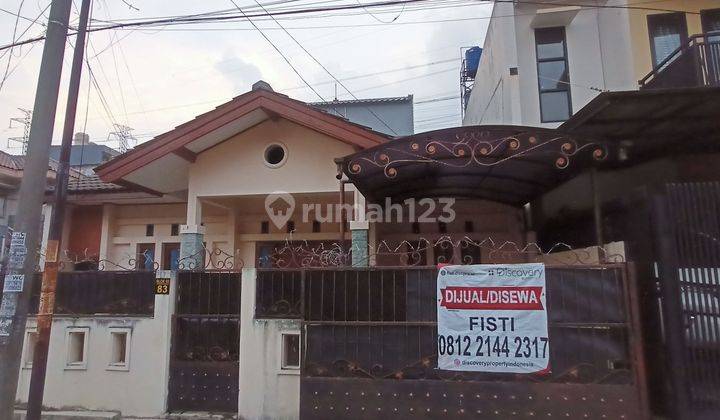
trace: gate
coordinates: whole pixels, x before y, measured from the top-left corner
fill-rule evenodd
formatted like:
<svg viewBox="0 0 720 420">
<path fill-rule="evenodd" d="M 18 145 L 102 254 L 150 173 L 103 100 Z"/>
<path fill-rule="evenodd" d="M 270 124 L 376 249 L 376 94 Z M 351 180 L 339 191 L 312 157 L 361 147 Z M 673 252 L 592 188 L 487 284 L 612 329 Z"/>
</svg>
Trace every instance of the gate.
<svg viewBox="0 0 720 420">
<path fill-rule="evenodd" d="M 675 418 L 712 419 L 720 418 L 720 183 L 694 183 L 690 184 L 670 184 L 665 187 L 665 196 L 658 196 L 654 203 L 655 212 L 653 221 L 656 229 L 659 280 L 662 302 L 662 314 L 668 358 L 667 370 L 670 376 L 671 388 L 668 394 L 673 401 L 673 414 Z"/>
<path fill-rule="evenodd" d="M 551 371 L 546 374 L 523 375 L 441 371 L 437 369 L 436 268 L 429 268 L 309 270 L 301 272 L 305 299 L 303 303 L 303 360 L 301 376 L 300 418 L 307 419 L 361 418 L 373 419 L 385 416 L 400 418 L 445 418 L 449 416 L 488 419 L 523 418 L 584 418 L 647 419 L 644 367 L 640 340 L 636 288 L 623 263 L 596 266 L 548 266 L 546 272 Z"/>
<path fill-rule="evenodd" d="M 241 276 L 240 272 L 180 271 L 177 278 L 176 312 L 173 318 L 168 405 L 169 411 L 203 411 L 237 413 L 238 406 L 240 310 L 241 298 Z"/>
</svg>

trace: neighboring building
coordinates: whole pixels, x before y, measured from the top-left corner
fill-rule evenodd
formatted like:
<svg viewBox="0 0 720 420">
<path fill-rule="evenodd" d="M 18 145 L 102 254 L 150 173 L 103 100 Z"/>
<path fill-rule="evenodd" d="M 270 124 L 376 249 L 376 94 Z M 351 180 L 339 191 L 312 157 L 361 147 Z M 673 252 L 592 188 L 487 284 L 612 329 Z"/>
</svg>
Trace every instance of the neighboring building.
<svg viewBox="0 0 720 420">
<path fill-rule="evenodd" d="M 603 91 L 633 90 L 663 87 L 679 87 L 717 85 L 720 78 L 720 36 L 711 32 L 720 30 L 720 5 L 712 0 L 654 2 L 650 7 L 626 0 L 555 2 L 551 6 L 536 2 L 498 2 L 494 4 L 480 64 L 464 118 L 463 125 L 490 124 L 515 124 L 556 128 Z M 665 74 L 645 79 L 655 68 Z M 690 35 L 704 33 L 708 35 L 696 37 Z M 677 10 L 685 12 L 667 12 L 662 10 Z M 703 80 L 695 80 L 699 73 Z M 697 53 L 697 60 L 690 57 Z"/>
<path fill-rule="evenodd" d="M 71 150 L 70 167 L 86 175 L 94 175 L 93 168 L 94 168 L 120 154 L 120 152 L 105 145 L 93 143 L 89 141 L 89 135 L 79 132 L 74 134 Z M 58 160 L 60 156 L 61 145 L 52 145 L 50 149 L 50 155 L 51 159 Z"/>
<path fill-rule="evenodd" d="M 7 234 L 9 229 L 13 224 L 18 208 L 19 191 L 25 164 L 25 157 L 20 155 L 12 155 L 0 150 L 0 238 L 7 239 Z M 48 187 L 54 183 L 57 169 L 57 161 L 51 159 L 48 169 L 47 176 Z M 70 170 L 70 182 L 76 182 L 82 175 L 74 170 Z M 0 242 L 0 262 L 4 263 L 5 249 L 4 242 Z M 49 227 L 49 219 L 45 219 L 43 232 L 46 232 Z M 50 208 L 45 204 L 43 212 L 43 217 L 47 216 Z M 43 235 L 43 242 L 46 236 Z"/>
<path fill-rule="evenodd" d="M 649 273 L 658 260 L 647 245 L 654 240 L 647 195 L 675 182 L 717 181 L 720 93 L 717 89 L 603 93 L 567 122 L 568 131 L 524 126 L 465 126 L 395 138 L 273 91 L 261 81 L 249 91 L 95 168 L 97 175 L 71 181 L 63 238 L 63 268 L 58 287 L 44 400 L 44 406 L 121 411 L 123 416 L 162 417 L 167 412 L 231 412 L 241 418 L 370 418 L 380 414 L 399 417 L 448 415 L 504 418 L 516 415 L 579 418 L 644 418 L 647 385 L 661 387 L 671 373 L 655 360 L 667 347 L 652 338 L 662 330 L 655 325 L 642 337 L 638 322 L 658 318 L 656 281 Z M 499 374 L 467 376 L 437 370 L 437 267 L 441 264 L 503 263 L 547 262 L 552 364 L 537 377 Z M 29 319 L 17 400 L 27 401 L 36 321 Z M 715 224 L 695 238 L 717 248 Z M 370 206 L 385 205 L 385 220 L 372 220 Z M 456 199 L 450 220 L 441 220 L 448 198 Z M 650 362 L 650 382 L 644 376 L 644 358 Z M 342 203 L 354 207 L 342 217 Z M 656 401 L 671 396 L 658 391 Z"/>
<path fill-rule="evenodd" d="M 414 123 L 413 94 L 406 97 L 394 97 L 351 100 L 337 100 L 324 102 L 310 104 L 332 114 L 345 118 L 351 122 L 365 126 L 375 131 L 394 137 L 399 137 L 414 134 Z"/>
</svg>

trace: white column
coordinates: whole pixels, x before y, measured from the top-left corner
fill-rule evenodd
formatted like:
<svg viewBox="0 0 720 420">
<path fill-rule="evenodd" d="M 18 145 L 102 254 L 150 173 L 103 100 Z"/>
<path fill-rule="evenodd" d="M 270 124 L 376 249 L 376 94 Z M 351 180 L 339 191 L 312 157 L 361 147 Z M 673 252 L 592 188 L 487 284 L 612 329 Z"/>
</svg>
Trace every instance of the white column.
<svg viewBox="0 0 720 420">
<path fill-rule="evenodd" d="M 353 220 L 350 221 L 350 227 L 352 242 L 352 266 L 369 266 L 368 251 L 368 234 L 369 224 L 366 219 L 365 208 L 365 197 L 355 188 L 354 195 L 354 202 Z"/>
<path fill-rule="evenodd" d="M 41 242 L 41 252 L 39 260 L 39 266 L 44 270 L 45 258 L 45 253 L 47 249 L 47 243 L 49 235 L 51 221 L 54 205 L 47 203 L 43 205 L 42 212 L 43 218 L 43 222 Z"/>
<path fill-rule="evenodd" d="M 181 245 L 180 250 L 180 269 L 199 269 L 203 267 L 205 255 L 203 245 L 205 229 L 202 225 L 202 204 L 199 197 L 188 197 L 187 218 L 187 223 L 180 226 Z"/>
<path fill-rule="evenodd" d="M 101 236 L 99 254 L 99 260 L 107 260 L 109 256 L 109 250 L 114 230 L 115 208 L 115 204 L 103 204 L 103 210 L 102 217 Z"/>
</svg>

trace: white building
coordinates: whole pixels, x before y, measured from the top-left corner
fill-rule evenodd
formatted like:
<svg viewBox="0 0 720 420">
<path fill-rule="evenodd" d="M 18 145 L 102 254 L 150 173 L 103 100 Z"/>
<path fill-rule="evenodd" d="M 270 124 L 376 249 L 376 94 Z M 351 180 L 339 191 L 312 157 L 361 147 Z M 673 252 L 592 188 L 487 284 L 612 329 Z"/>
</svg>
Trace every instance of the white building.
<svg viewBox="0 0 720 420">
<path fill-rule="evenodd" d="M 715 46 L 711 49 L 717 54 L 718 36 L 707 36 L 697 41 L 692 35 L 720 30 L 720 6 L 717 1 L 663 1 L 645 5 L 622 0 L 555 2 L 547 5 L 524 1 L 495 3 L 474 85 L 464 117 L 463 125 L 494 124 L 515 124 L 555 128 L 604 91 L 636 90 L 646 82 L 641 80 L 655 68 L 669 70 L 670 66 L 663 62 L 666 58 L 679 64 L 677 48 L 697 42 Z M 717 78 L 718 67 L 704 70 Z M 676 80 L 674 85 L 661 87 L 687 87 Z"/>
</svg>

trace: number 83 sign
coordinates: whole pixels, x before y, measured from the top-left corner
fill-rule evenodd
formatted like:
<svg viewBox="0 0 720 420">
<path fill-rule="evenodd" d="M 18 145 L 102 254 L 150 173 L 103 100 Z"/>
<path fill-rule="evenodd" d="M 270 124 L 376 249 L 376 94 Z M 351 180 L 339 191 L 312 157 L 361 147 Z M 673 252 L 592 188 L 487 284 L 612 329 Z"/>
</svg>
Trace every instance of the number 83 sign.
<svg viewBox="0 0 720 420">
<path fill-rule="evenodd" d="M 157 278 L 155 281 L 155 285 L 154 289 L 156 295 L 169 295 L 170 291 L 170 279 L 165 279 Z"/>
</svg>

